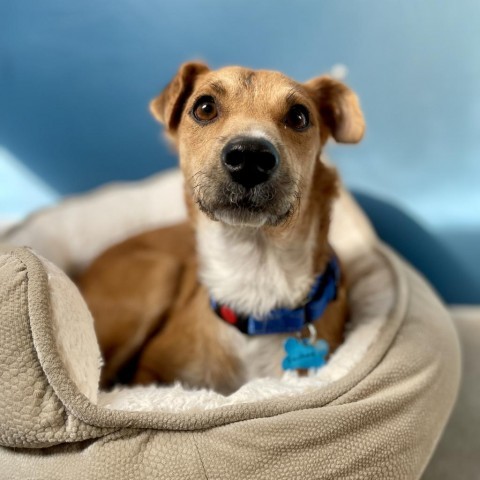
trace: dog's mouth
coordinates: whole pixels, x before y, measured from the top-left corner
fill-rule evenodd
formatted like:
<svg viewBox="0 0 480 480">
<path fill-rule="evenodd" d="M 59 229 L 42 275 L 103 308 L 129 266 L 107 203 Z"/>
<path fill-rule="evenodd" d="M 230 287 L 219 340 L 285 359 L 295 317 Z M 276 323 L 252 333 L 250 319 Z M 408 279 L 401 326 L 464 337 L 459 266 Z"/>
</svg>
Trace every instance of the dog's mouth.
<svg viewBox="0 0 480 480">
<path fill-rule="evenodd" d="M 247 188 L 230 180 L 213 178 L 203 174 L 203 180 L 198 179 L 194 186 L 194 198 L 201 211 L 210 218 L 230 225 L 259 227 L 264 225 L 276 226 L 285 222 L 292 216 L 299 200 L 299 195 L 294 182 L 285 176 Z"/>
</svg>

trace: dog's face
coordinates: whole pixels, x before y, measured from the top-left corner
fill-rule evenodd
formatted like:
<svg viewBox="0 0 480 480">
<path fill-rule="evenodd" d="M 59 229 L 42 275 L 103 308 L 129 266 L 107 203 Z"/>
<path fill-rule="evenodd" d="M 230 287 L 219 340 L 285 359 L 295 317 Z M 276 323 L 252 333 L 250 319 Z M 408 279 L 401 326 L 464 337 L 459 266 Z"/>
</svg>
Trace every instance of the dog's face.
<svg viewBox="0 0 480 480">
<path fill-rule="evenodd" d="M 200 62 L 183 64 L 176 76 L 160 95 L 151 104 L 151 111 L 158 120 L 165 125 L 167 133 L 179 150 L 181 166 L 187 186 L 200 210 L 210 218 L 232 225 L 273 226 L 280 224 L 294 212 L 302 196 L 312 188 L 313 171 L 320 160 L 320 151 L 330 135 L 338 142 L 355 143 L 363 137 L 364 122 L 356 95 L 345 85 L 328 77 L 319 77 L 304 84 L 298 83 L 275 71 L 254 71 L 239 67 L 227 67 L 213 72 Z"/>
</svg>

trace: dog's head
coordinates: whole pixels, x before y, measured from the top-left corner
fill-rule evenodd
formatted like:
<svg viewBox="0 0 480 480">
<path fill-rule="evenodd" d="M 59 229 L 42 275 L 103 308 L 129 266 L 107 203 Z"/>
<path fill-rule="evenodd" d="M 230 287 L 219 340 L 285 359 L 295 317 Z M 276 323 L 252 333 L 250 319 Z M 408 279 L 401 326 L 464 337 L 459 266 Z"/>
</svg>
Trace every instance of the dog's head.
<svg viewBox="0 0 480 480">
<path fill-rule="evenodd" d="M 306 83 L 298 83 L 278 72 L 270 71 L 255 71 L 239 67 L 227 67 L 213 72 L 205 64 L 190 62 L 182 65 L 174 78 L 158 97 L 151 102 L 151 112 L 165 126 L 167 134 L 179 150 L 180 161 L 187 187 L 201 211 L 211 218 L 231 225 L 274 226 L 282 222 L 294 212 L 302 196 L 312 188 L 315 167 L 320 161 L 320 150 L 331 135 L 337 142 L 356 143 L 362 138 L 365 125 L 357 97 L 350 89 L 340 82 L 326 76 L 315 78 Z"/>
</svg>

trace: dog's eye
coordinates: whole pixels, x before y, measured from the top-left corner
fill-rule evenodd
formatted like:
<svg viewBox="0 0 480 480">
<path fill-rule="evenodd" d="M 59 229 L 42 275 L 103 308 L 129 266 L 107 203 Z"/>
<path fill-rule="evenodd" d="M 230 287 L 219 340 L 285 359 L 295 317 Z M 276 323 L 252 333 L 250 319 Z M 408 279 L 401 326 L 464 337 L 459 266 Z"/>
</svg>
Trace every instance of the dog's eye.
<svg viewBox="0 0 480 480">
<path fill-rule="evenodd" d="M 192 112 L 195 119 L 201 123 L 208 122 L 216 118 L 218 114 L 217 107 L 213 98 L 209 96 L 204 96 L 197 100 L 195 104 Z"/>
<path fill-rule="evenodd" d="M 302 105 L 298 104 L 290 108 L 285 119 L 285 124 L 289 127 L 295 130 L 300 131 L 305 130 L 309 126 L 310 122 L 309 117 L 309 113 L 306 107 Z"/>
</svg>

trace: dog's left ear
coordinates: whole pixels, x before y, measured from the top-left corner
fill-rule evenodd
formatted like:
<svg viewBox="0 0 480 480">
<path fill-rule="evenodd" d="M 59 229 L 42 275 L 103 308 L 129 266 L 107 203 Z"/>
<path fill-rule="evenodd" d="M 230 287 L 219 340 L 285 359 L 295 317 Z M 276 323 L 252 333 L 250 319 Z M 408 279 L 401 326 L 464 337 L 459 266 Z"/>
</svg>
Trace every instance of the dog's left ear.
<svg viewBox="0 0 480 480">
<path fill-rule="evenodd" d="M 305 87 L 313 97 L 319 112 L 331 135 L 337 142 L 344 143 L 357 143 L 362 139 L 365 129 L 365 123 L 363 115 L 357 95 L 343 83 L 327 76 L 322 76 L 313 79 L 304 84 Z"/>
<path fill-rule="evenodd" d="M 164 125 L 169 133 L 173 133 L 177 128 L 180 122 L 182 113 L 186 102 L 193 90 L 195 81 L 198 76 L 209 71 L 208 66 L 200 62 L 188 62 L 181 65 L 176 75 L 160 94 L 160 95 L 150 102 L 150 110 L 152 114 L 158 121 Z"/>
</svg>

